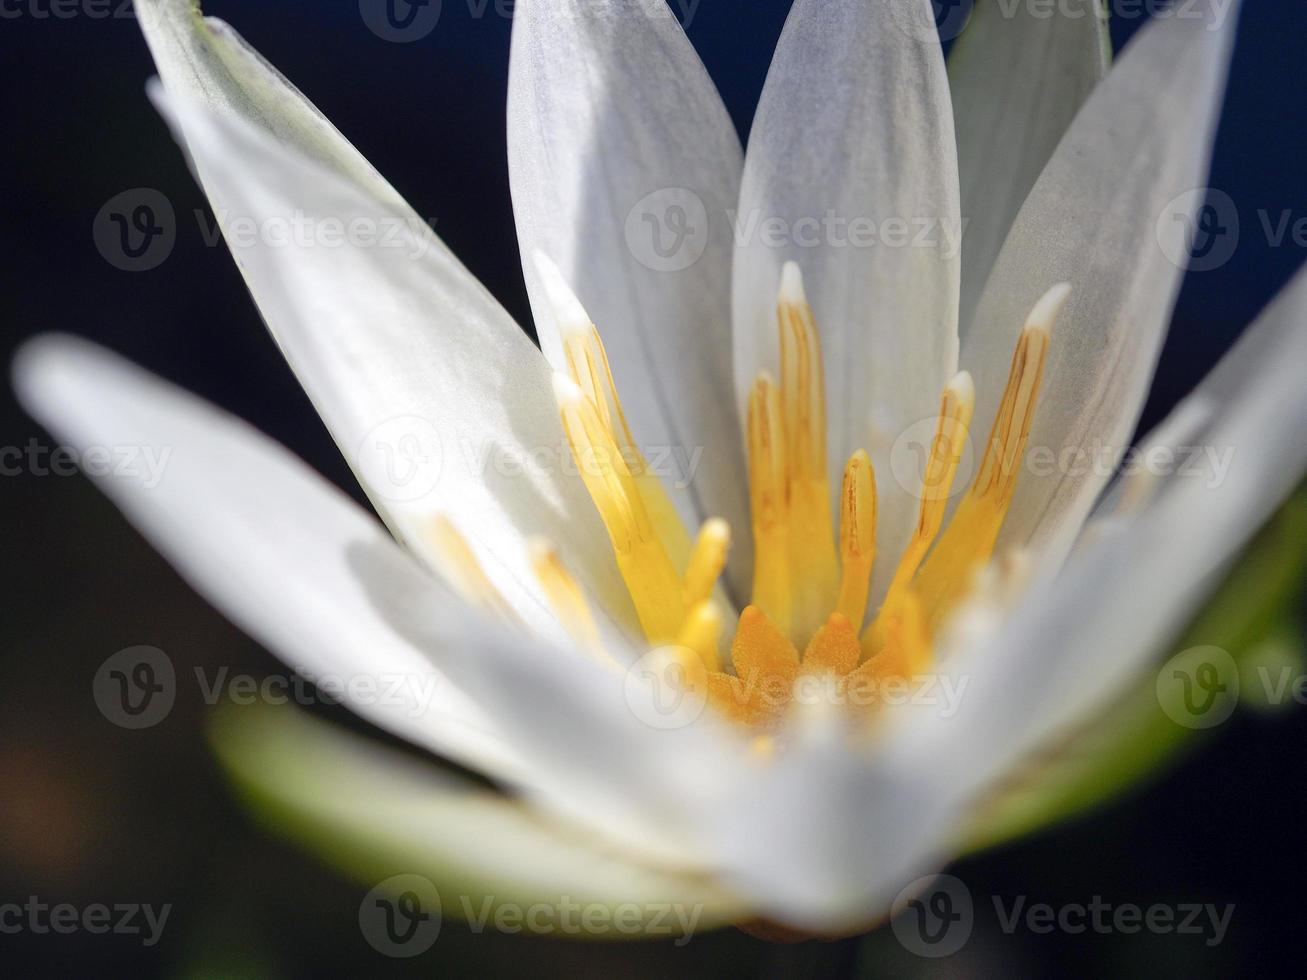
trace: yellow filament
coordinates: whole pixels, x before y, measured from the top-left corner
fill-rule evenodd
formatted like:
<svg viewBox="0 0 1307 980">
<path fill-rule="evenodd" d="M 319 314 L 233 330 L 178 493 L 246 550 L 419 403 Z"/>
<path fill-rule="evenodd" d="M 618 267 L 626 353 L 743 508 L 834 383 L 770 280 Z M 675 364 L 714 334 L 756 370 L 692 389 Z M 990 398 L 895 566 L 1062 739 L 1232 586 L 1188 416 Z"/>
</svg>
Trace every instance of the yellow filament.
<svg viewBox="0 0 1307 980">
<path fill-rule="evenodd" d="M 710 601 L 703 601 L 692 607 L 678 638 L 678 644 L 695 652 L 699 657 L 707 671 L 720 671 L 719 645 L 723 628 L 723 618 L 715 605 Z"/>
<path fill-rule="evenodd" d="M 549 541 L 537 538 L 528 542 L 528 552 L 531 565 L 550 605 L 565 630 L 583 649 L 607 663 L 615 663 L 603 647 L 597 625 L 582 589 L 565 567 L 556 547 Z"/>
<path fill-rule="evenodd" d="M 878 648 L 884 641 L 884 610 L 896 609 L 941 529 L 959 464 L 966 447 L 975 404 L 975 387 L 970 374 L 964 371 L 956 375 L 944 389 L 937 426 L 931 445 L 920 492 L 921 501 L 913 534 L 901 557 L 882 607 L 882 612 L 868 629 L 863 641 L 871 648 Z"/>
<path fill-rule="evenodd" d="M 789 634 L 791 622 L 790 568 L 787 544 L 787 522 L 785 484 L 785 447 L 781 425 L 778 392 L 770 377 L 763 373 L 756 381 L 749 399 L 747 431 L 749 482 L 755 553 L 754 568 L 753 601 L 784 633 Z"/>
<path fill-rule="evenodd" d="M 644 501 L 622 455 L 594 405 L 568 377 L 555 374 L 555 393 L 565 431 L 584 483 L 605 524 L 621 571 L 648 639 L 655 643 L 667 643 L 677 635 L 684 617 L 681 579 L 652 523 Z"/>
<path fill-rule="evenodd" d="M 725 566 L 730 544 L 730 532 L 728 524 L 719 518 L 710 518 L 702 526 L 689 560 L 685 576 L 684 597 L 686 609 L 692 609 L 710 597 Z"/>
<path fill-rule="evenodd" d="M 515 620 L 516 615 L 497 588 L 490 580 L 467 540 L 450 519 L 442 513 L 431 521 L 429 539 L 437 554 L 443 571 L 457 592 L 467 601 L 482 608 Z"/>
<path fill-rule="evenodd" d="M 841 582 L 837 610 L 857 631 L 865 615 L 870 575 L 875 557 L 876 523 L 876 494 L 873 468 L 867 452 L 860 450 L 851 456 L 846 466 L 841 495 L 840 553 L 841 559 Z"/>
<path fill-rule="evenodd" d="M 1052 328 L 1069 295 L 1070 287 L 1062 283 L 1045 294 L 1030 315 L 1015 350 L 1006 387 L 975 480 L 957 509 L 952 521 L 921 568 L 916 584 L 930 629 L 934 631 L 970 587 L 977 569 L 990 557 L 1013 496 L 1036 409 Z"/>
<path fill-rule="evenodd" d="M 834 602 L 839 581 L 827 461 L 824 371 L 820 343 L 812 310 L 807 301 L 799 266 L 791 261 L 784 266 L 777 304 L 780 357 L 780 406 L 785 445 L 785 496 L 789 534 L 791 621 L 787 629 L 792 639 L 799 643 L 822 625 Z"/>
<path fill-rule="evenodd" d="M 661 480 L 652 470 L 634 437 L 618 395 L 608 356 L 598 330 L 555 264 L 541 253 L 535 253 L 535 262 L 556 319 L 568 375 L 594 407 L 598 417 L 622 456 L 658 535 L 678 569 L 684 569 L 690 554 L 690 538 Z"/>
</svg>

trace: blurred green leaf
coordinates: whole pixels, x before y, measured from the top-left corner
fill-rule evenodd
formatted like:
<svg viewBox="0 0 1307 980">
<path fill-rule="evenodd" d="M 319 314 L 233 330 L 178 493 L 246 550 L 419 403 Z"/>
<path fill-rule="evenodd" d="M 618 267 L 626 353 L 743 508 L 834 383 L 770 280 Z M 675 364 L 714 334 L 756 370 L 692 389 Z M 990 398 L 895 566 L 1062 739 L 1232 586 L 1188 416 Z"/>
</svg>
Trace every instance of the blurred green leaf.
<svg viewBox="0 0 1307 980">
<path fill-rule="evenodd" d="M 639 861 L 576 826 L 548 819 L 519 799 L 459 775 L 435 762 L 388 747 L 292 708 L 258 705 L 220 708 L 214 715 L 209 735 L 219 760 L 246 802 L 269 828 L 301 845 L 354 879 L 384 893 L 401 893 L 417 875 L 434 885 L 443 914 L 492 929 L 498 915 L 511 916 L 518 929 L 575 939 L 674 938 L 723 926 L 746 916 L 746 906 L 702 875 Z"/>
</svg>

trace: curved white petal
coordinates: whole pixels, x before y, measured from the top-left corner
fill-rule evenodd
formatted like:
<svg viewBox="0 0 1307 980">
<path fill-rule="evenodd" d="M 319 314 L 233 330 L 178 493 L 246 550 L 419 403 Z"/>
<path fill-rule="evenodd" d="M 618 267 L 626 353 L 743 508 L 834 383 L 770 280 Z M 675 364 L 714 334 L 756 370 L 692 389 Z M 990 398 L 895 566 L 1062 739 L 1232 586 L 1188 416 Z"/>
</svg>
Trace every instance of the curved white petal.
<svg viewBox="0 0 1307 980">
<path fill-rule="evenodd" d="M 373 885 L 396 874 L 421 875 L 435 885 L 446 917 L 479 917 L 503 907 L 547 907 L 538 917 L 543 927 L 562 938 L 671 938 L 726 924 L 745 916 L 746 906 L 706 878 L 636 863 L 578 828 L 550 822 L 516 800 L 291 709 L 227 711 L 214 727 L 213 741 L 221 760 L 240 786 L 280 833 L 291 833 L 358 878 Z M 628 909 L 624 921 L 612 918 L 620 906 Z"/>
<path fill-rule="evenodd" d="M 346 688 L 346 703 L 377 725 L 516 786 L 547 809 L 683 867 L 706 863 L 698 828 L 721 792 L 716 774 L 733 769 L 735 746 L 703 725 L 664 731 L 649 725 L 626 699 L 623 672 L 605 669 L 573 649 L 554 647 L 479 615 L 401 551 L 376 521 L 283 449 L 240 422 L 86 342 L 59 338 L 36 341 L 19 359 L 15 378 L 25 405 L 63 439 L 76 446 L 148 447 L 167 464 L 157 482 L 144 467 L 128 477 L 102 476 L 100 486 L 198 591 L 297 670 L 377 680 L 378 693 Z"/>
<path fill-rule="evenodd" d="M 1053 557 L 1063 556 L 1107 480 L 1103 467 L 1085 465 L 1065 453 L 1125 446 L 1138 419 L 1184 271 L 1188 224 L 1204 198 L 1191 192 L 1205 181 L 1238 14 L 1232 9 L 1224 20 L 1211 12 L 1163 18 L 1143 28 L 1076 119 L 1022 209 L 996 263 L 964 345 L 962 361 L 976 380 L 975 432 L 979 440 L 987 435 L 1006 380 L 1016 339 L 1030 310 L 1051 284 L 1069 282 L 1073 291 L 1053 333 L 1040 402 L 1029 441 L 1031 452 L 1059 460 L 1045 472 L 1023 471 L 998 547 L 1031 543 Z"/>
<path fill-rule="evenodd" d="M 965 335 L 991 269 L 1018 212 L 1072 120 L 1107 71 L 1112 54 L 1104 0 L 1068 0 L 1051 8 L 1002 0 L 979 0 L 965 29 L 950 52 L 948 68 L 956 122 L 962 213 L 966 221 L 962 253 L 962 279 L 959 324 Z"/>
<path fill-rule="evenodd" d="M 636 623 L 602 528 L 571 460 L 552 397 L 547 363 L 507 314 L 318 111 L 221 22 L 203 20 L 189 0 L 146 0 L 137 9 L 170 97 L 162 105 L 186 146 L 234 256 L 272 332 L 367 492 L 396 534 L 418 553 L 430 556 L 430 521 L 439 510 L 473 540 L 492 579 L 534 627 L 561 637 L 528 569 L 521 534 L 538 533 L 559 542 L 579 579 L 626 630 Z"/>
<path fill-rule="evenodd" d="M 27 345 L 15 361 L 15 384 L 26 408 L 63 441 L 83 452 L 92 447 L 117 447 L 132 463 L 125 472 L 94 472 L 98 485 L 200 593 L 241 627 L 309 678 L 335 675 L 348 685 L 376 680 L 377 692 L 351 703 L 359 713 L 382 728 L 463 763 L 504 778 L 519 778 L 525 767 L 490 718 L 453 686 L 424 653 L 380 616 L 362 577 L 376 575 L 372 589 L 386 589 L 416 570 L 377 521 L 283 449 L 249 427 L 86 341 L 46 336 Z M 430 601 L 460 619 L 470 613 L 432 580 L 428 583 Z"/>
<path fill-rule="evenodd" d="M 708 516 L 720 516 L 737 528 L 749 527 L 740 427 L 731 398 L 729 298 L 731 235 L 728 213 L 737 203 L 742 161 L 740 143 L 720 97 L 668 5 L 662 0 L 522 0 L 515 8 L 508 100 L 509 172 L 523 267 L 542 350 L 557 370 L 568 370 L 555 314 L 533 257 L 539 251 L 556 263 L 600 330 L 633 434 L 668 487 L 679 512 L 692 532 Z M 748 535 L 739 535 L 730 560 L 734 575 L 747 574 L 751 562 Z"/>
<path fill-rule="evenodd" d="M 878 478 L 878 553 L 894 557 L 903 547 L 917 503 L 915 486 L 902 486 L 891 477 L 890 449 L 909 425 L 937 413 L 942 389 L 956 369 L 960 215 L 954 127 L 945 70 L 929 0 L 797 0 L 782 35 L 752 128 L 736 225 L 737 247 L 733 288 L 736 394 L 742 409 L 759 370 L 777 372 L 778 346 L 775 307 L 783 262 L 794 260 L 801 267 L 824 347 L 831 482 L 837 488 L 848 456 L 859 447 L 869 450 Z M 884 586 L 895 562 L 877 562 L 875 592 Z"/>
</svg>

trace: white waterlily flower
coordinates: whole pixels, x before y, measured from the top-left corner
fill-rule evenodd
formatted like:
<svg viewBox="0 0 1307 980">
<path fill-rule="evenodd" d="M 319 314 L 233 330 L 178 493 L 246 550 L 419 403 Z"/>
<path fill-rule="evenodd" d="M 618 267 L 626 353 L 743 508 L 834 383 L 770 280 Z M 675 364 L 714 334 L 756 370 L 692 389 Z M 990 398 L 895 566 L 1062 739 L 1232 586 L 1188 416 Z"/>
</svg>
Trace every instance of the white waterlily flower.
<svg viewBox="0 0 1307 980">
<path fill-rule="evenodd" d="M 1127 476 L 1105 497 L 1108 469 L 1027 466 L 1034 453 L 1125 446 L 1139 418 L 1183 272 L 1175 261 L 1206 176 L 1237 16 L 1170 17 L 1145 26 L 1109 73 L 1099 17 L 1042 16 L 983 2 L 947 69 L 926 0 L 796 0 L 775 56 L 745 155 L 707 74 L 663 0 L 519 0 L 515 16 L 508 113 L 511 189 L 540 350 L 327 119 L 228 27 L 184 0 L 138 0 L 136 9 L 164 84 L 152 93 L 186 148 L 262 315 L 393 536 L 285 450 L 221 412 L 82 341 L 41 338 L 19 355 L 16 383 L 29 409 L 71 445 L 166 445 L 172 452 L 160 482 L 106 476 L 102 487 L 202 594 L 297 670 L 404 680 L 399 698 L 355 697 L 353 707 L 375 725 L 490 778 L 493 790 L 289 713 L 223 718 L 218 749 L 244 788 L 313 841 L 345 841 L 350 867 L 421 871 L 457 894 L 696 907 L 703 916 L 683 928 L 758 920 L 825 935 L 856 930 L 887 915 L 897 892 L 947 859 L 976 810 L 1037 751 L 1096 719 L 1133 678 L 1146 674 L 1307 466 L 1307 275 L 1302 273 L 1150 442 L 1237 448 L 1222 480 Z M 887 690 L 933 678 L 967 685 L 949 709 L 891 704 Z M 238 235 L 240 220 L 310 229 L 288 241 Z M 311 232 L 328 224 L 375 235 L 330 245 Z M 695 461 L 674 479 L 656 461 L 673 450 Z"/>
</svg>

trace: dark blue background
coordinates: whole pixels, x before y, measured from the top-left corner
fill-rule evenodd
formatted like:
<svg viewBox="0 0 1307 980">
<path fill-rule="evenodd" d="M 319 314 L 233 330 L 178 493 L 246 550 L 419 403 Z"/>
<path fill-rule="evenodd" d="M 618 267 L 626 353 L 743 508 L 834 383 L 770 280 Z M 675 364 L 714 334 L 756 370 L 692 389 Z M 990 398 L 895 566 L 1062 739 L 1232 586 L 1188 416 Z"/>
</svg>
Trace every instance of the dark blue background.
<svg viewBox="0 0 1307 980">
<path fill-rule="evenodd" d="M 139 642 L 161 646 L 186 662 L 268 671 L 272 661 L 192 595 L 81 478 L 4 478 L 4 683 L 0 685 L 0 901 L 35 893 L 54 901 L 171 901 L 177 906 L 164 943 L 150 951 L 111 937 L 0 936 L 0 953 L 18 973 L 176 975 L 202 969 L 228 974 L 306 976 L 397 971 L 529 970 L 537 975 L 736 976 L 859 962 L 865 976 L 1024 973 L 1212 976 L 1271 967 L 1292 951 L 1302 927 L 1302 830 L 1307 818 L 1301 775 L 1307 725 L 1302 717 L 1238 720 L 1201 754 L 1151 789 L 1082 822 L 960 865 L 977 894 L 1029 894 L 1032 901 L 1208 901 L 1237 903 L 1231 936 L 1216 950 L 1160 937 L 981 935 L 956 964 L 933 965 L 906 957 L 886 935 L 822 950 L 774 951 L 735 934 L 698 938 L 689 949 L 568 946 L 524 938 L 473 936 L 451 924 L 430 957 L 415 965 L 377 960 L 353 924 L 359 891 L 292 850 L 267 842 L 228 799 L 201 743 L 202 704 L 183 705 L 166 726 L 139 735 L 109 728 L 91 705 L 88 679 L 108 652 Z M 167 131 L 143 96 L 152 65 L 132 19 L 41 18 L 50 0 L 2 0 L 0 24 L 0 87 L 6 148 L 0 159 L 0 352 L 33 333 L 54 329 L 89 335 L 247 417 L 348 488 L 348 472 L 268 337 L 225 250 L 207 247 L 192 214 L 205 205 Z M 438 29 L 415 45 L 385 43 L 364 27 L 356 2 L 211 1 L 206 10 L 232 22 L 337 123 L 521 321 L 529 322 L 509 207 L 503 123 L 510 21 L 493 14 L 475 19 L 465 0 L 446 0 Z M 1196 382 L 1307 256 L 1290 242 L 1274 248 L 1261 233 L 1260 212 L 1307 217 L 1307 91 L 1301 69 L 1307 7 L 1298 0 L 1249 0 L 1210 183 L 1234 198 L 1244 231 L 1234 258 L 1219 270 L 1188 277 L 1145 423 L 1155 419 Z M 744 136 L 787 8 L 787 0 L 702 0 L 687 28 Z M 158 270 L 128 275 L 106 264 L 92 244 L 91 221 L 108 198 L 134 186 L 159 188 L 173 201 L 180 222 L 176 249 Z M 5 446 L 44 436 L 4 392 L 0 397 Z M 1113 27 L 1118 50 L 1142 21 L 1118 18 Z"/>
</svg>

